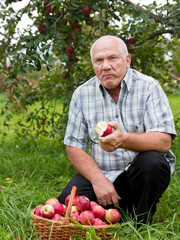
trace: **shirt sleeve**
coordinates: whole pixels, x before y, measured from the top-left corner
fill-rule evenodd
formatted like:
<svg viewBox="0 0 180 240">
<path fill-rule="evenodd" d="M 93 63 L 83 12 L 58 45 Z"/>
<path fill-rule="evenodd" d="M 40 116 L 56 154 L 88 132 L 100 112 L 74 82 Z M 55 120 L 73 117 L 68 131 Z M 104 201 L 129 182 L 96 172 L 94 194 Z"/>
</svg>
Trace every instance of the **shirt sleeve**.
<svg viewBox="0 0 180 240">
<path fill-rule="evenodd" d="M 69 146 L 86 150 L 88 146 L 88 130 L 87 125 L 84 118 L 82 111 L 80 107 L 80 104 L 76 95 L 76 92 L 74 92 L 74 93 L 71 100 L 69 108 L 69 113 L 68 122 L 66 130 L 65 138 L 64 139 L 64 143 Z"/>
<path fill-rule="evenodd" d="M 156 132 L 154 131 L 168 133 L 172 135 L 172 138 L 175 138 L 176 134 L 176 133 L 173 116 L 169 103 L 168 99 L 166 95 L 161 87 L 159 83 L 152 88 L 152 89 L 147 100 L 145 115 L 144 120 L 145 118 L 145 124 L 146 132 Z"/>
</svg>

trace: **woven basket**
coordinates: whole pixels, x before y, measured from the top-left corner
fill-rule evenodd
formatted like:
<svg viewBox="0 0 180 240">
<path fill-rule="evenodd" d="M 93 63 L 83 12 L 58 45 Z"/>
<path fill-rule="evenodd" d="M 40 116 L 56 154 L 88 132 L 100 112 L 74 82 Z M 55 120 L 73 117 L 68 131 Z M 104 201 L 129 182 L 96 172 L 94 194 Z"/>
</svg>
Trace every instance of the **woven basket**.
<svg viewBox="0 0 180 240">
<path fill-rule="evenodd" d="M 86 239 L 86 234 L 87 230 L 95 230 L 96 235 L 101 239 L 103 240 L 108 239 L 112 239 L 113 235 L 109 233 L 113 230 L 113 225 L 93 226 L 78 224 L 74 224 L 69 221 L 69 219 L 71 212 L 74 196 L 77 195 L 77 188 L 73 185 L 69 202 L 66 213 L 66 215 L 64 219 L 60 221 L 55 221 L 35 215 L 35 209 L 31 209 L 31 217 L 35 227 L 37 233 L 38 239 L 47 240 L 61 240 L 78 239 L 83 238 L 81 239 Z"/>
</svg>

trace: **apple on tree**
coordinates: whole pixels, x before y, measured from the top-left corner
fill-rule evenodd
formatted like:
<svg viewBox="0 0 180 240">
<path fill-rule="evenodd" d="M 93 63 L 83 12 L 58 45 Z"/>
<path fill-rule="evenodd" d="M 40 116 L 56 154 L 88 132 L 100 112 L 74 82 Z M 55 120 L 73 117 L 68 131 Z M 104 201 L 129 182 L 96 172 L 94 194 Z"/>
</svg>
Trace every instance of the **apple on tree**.
<svg viewBox="0 0 180 240">
<path fill-rule="evenodd" d="M 112 132 L 112 128 L 108 123 L 104 121 L 100 121 L 96 126 L 95 130 L 96 130 L 97 133 L 100 137 L 104 137 L 111 134 Z"/>
</svg>

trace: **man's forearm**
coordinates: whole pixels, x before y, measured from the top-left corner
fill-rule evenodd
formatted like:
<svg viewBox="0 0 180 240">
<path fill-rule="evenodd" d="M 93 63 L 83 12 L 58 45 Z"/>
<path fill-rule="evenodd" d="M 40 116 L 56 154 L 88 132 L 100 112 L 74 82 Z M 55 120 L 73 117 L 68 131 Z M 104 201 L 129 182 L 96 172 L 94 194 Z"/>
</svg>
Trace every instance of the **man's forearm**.
<svg viewBox="0 0 180 240">
<path fill-rule="evenodd" d="M 97 181 L 97 178 L 105 178 L 104 174 L 102 172 L 99 167 L 96 163 L 94 159 L 84 151 L 84 150 L 68 146 L 66 146 L 66 150 L 70 161 L 79 173 L 83 175 L 86 178 L 92 183 L 95 181 Z"/>
</svg>

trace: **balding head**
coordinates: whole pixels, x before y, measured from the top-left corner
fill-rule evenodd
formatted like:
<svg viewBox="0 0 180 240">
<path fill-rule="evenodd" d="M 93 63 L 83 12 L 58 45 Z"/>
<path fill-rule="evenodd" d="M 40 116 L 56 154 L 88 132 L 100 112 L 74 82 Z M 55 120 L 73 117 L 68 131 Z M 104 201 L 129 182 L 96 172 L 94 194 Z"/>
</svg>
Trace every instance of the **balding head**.
<svg viewBox="0 0 180 240">
<path fill-rule="evenodd" d="M 103 36 L 96 40 L 93 44 L 90 51 L 91 61 L 92 59 L 93 51 L 94 47 L 98 45 L 100 43 L 104 44 L 102 43 L 104 42 L 109 41 L 113 40 L 111 41 L 116 41 L 118 44 L 118 49 L 120 50 L 124 57 L 126 57 L 128 54 L 128 50 L 126 45 L 124 41 L 120 38 L 115 36 L 110 35 L 107 35 Z"/>
</svg>

